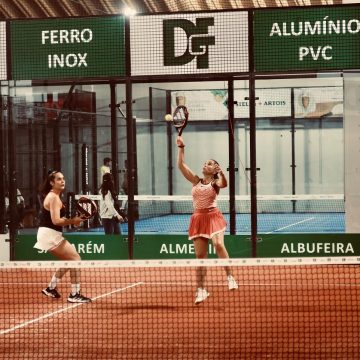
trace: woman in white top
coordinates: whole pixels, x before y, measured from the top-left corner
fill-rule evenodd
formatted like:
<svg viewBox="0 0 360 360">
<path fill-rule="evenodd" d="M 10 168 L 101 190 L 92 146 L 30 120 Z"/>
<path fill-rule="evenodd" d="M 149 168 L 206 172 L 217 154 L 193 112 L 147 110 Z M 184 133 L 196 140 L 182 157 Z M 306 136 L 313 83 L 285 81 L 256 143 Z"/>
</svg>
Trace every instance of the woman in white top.
<svg viewBox="0 0 360 360">
<path fill-rule="evenodd" d="M 103 181 L 100 190 L 101 194 L 100 203 L 100 215 L 102 222 L 104 228 L 105 234 L 120 234 L 120 229 L 119 222 L 123 221 L 122 217 L 116 210 L 114 205 L 117 200 L 117 195 L 115 191 L 115 188 L 112 175 L 109 173 L 105 173 L 103 176 Z"/>
</svg>

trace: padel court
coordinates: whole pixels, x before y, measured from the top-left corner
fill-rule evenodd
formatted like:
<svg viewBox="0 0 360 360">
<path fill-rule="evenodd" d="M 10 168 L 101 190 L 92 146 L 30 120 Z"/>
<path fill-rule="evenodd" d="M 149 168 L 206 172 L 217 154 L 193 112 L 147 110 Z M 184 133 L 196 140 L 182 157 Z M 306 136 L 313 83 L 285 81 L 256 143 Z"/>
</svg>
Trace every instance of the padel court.
<svg viewBox="0 0 360 360">
<path fill-rule="evenodd" d="M 0 21 L 0 169 L 0 231 L 11 261 L 0 261 L 0 360 L 70 359 L 129 360 L 247 360 L 360 359 L 360 285 L 359 218 L 360 90 L 360 6 L 325 6 L 276 9 L 247 9 L 132 15 Z M 90 261 L 60 261 L 69 254 L 60 252 L 59 260 L 39 261 L 50 254 L 32 248 L 44 205 L 38 185 L 61 178 L 61 194 L 66 214 L 63 230 L 74 242 L 65 250 Z M 193 185 L 211 185 L 216 200 L 198 211 L 219 209 L 227 221 L 225 244 L 239 258 L 215 258 L 214 248 L 225 257 L 221 235 L 219 243 L 196 249 L 186 238 L 194 203 Z M 113 183 L 112 202 L 123 210 L 128 222 L 116 223 L 119 216 L 105 213 L 101 197 L 105 181 L 103 169 Z M 122 235 L 104 234 L 104 221 L 120 226 Z M 73 297 L 83 295 L 93 300 L 87 304 L 66 302 L 70 290 Z M 87 216 L 80 227 L 73 226 L 80 203 Z M 60 299 L 51 298 L 41 292 L 47 287 L 62 294 Z M 58 267 L 68 271 L 59 284 L 53 275 Z M 237 282 L 239 288 L 229 291 L 229 278 Z M 193 300 L 209 291 L 197 306 Z M 23 257 L 17 262 L 16 252 Z"/>
<path fill-rule="evenodd" d="M 58 288 L 65 298 L 55 299 L 44 298 L 40 291 L 51 273 L 44 263 L 40 269 L 35 266 L 24 271 L 19 263 L 16 267 L 1 270 L 1 303 L 6 302 L 6 312 L 14 315 L 1 315 L 1 349 L 0 354 L 2 359 L 18 358 L 35 359 L 40 356 L 55 357 L 60 360 L 95 357 L 103 359 L 248 359 L 272 358 L 277 359 L 326 359 L 337 358 L 356 359 L 359 349 L 357 340 L 360 274 L 359 267 L 351 263 L 356 260 L 335 264 L 320 259 L 315 265 L 297 258 L 291 261 L 263 259 L 264 263 L 247 260 L 232 262 L 234 276 L 238 279 L 239 289 L 228 291 L 222 266 L 208 263 L 207 285 L 210 295 L 207 302 L 194 307 L 193 298 L 195 283 L 195 264 L 181 262 L 139 263 L 134 267 L 113 262 L 94 267 L 82 264 L 83 291 L 94 300 L 89 304 L 66 304 L 67 282 Z"/>
</svg>

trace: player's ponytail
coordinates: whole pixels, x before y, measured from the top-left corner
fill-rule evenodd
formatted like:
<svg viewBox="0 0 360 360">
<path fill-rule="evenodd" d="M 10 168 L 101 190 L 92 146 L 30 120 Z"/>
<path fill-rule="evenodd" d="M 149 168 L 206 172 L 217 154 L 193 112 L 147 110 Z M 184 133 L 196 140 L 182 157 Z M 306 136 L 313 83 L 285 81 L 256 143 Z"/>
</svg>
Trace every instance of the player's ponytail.
<svg viewBox="0 0 360 360">
<path fill-rule="evenodd" d="M 39 192 L 45 197 L 50 191 L 52 188 L 51 181 L 52 183 L 55 179 L 56 174 L 61 171 L 55 170 L 49 170 L 47 175 L 43 182 L 40 186 L 39 188 Z"/>
</svg>

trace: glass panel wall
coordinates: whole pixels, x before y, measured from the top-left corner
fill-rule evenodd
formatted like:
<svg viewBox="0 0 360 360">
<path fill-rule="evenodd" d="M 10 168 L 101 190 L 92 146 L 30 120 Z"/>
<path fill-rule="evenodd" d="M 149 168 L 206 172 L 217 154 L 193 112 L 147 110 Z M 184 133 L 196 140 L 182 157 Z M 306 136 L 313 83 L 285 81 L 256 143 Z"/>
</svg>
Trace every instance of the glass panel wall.
<svg viewBox="0 0 360 360">
<path fill-rule="evenodd" d="M 256 130 L 257 188 L 258 232 L 263 234 L 286 233 L 333 233 L 344 232 L 344 140 L 343 111 L 343 89 L 342 78 L 334 76 L 321 78 L 304 79 L 256 80 L 256 115 Z"/>
<path fill-rule="evenodd" d="M 126 122 L 120 109 L 117 113 L 117 145 L 118 153 L 113 157 L 112 149 L 110 106 L 109 108 L 110 90 L 109 85 L 89 85 L 35 87 L 25 84 L 18 84 L 14 87 L 2 86 L 2 98 L 5 105 L 2 115 L 3 123 L 3 128 L 10 129 L 10 123 L 14 128 L 13 149 L 9 149 L 9 131 L 4 132 L 5 150 L 14 152 L 16 180 L 18 190 L 19 214 L 18 225 L 20 229 L 36 229 L 40 204 L 38 194 L 38 188 L 45 177 L 50 170 L 62 170 L 66 179 L 66 193 L 63 201 L 68 201 L 69 194 L 77 195 L 84 194 L 98 194 L 101 183 L 101 167 L 104 163 L 104 158 L 111 158 L 110 169 L 116 164 L 117 174 L 114 174 L 119 189 L 125 184 L 126 164 Z M 9 163 L 5 163 L 5 180 L 9 178 Z M 9 183 L 4 183 L 5 192 L 9 192 Z M 121 89 L 123 85 L 118 85 L 119 94 L 124 93 Z M 8 162 L 9 156 L 5 153 L 5 162 Z"/>
</svg>

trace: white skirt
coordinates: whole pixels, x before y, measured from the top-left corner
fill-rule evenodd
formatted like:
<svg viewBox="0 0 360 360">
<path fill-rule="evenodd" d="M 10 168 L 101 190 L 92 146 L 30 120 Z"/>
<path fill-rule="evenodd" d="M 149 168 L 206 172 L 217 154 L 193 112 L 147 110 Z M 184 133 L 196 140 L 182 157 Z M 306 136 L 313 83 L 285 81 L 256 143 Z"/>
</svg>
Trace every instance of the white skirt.
<svg viewBox="0 0 360 360">
<path fill-rule="evenodd" d="M 35 245 L 34 244 L 34 248 L 44 251 L 48 251 L 53 249 L 57 247 L 63 240 L 65 240 L 62 234 L 62 232 L 57 231 L 53 229 L 45 227 L 39 227 L 37 234 L 37 241 Z"/>
</svg>

